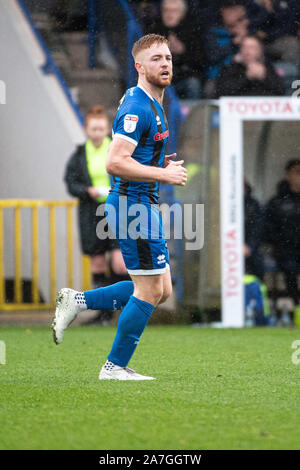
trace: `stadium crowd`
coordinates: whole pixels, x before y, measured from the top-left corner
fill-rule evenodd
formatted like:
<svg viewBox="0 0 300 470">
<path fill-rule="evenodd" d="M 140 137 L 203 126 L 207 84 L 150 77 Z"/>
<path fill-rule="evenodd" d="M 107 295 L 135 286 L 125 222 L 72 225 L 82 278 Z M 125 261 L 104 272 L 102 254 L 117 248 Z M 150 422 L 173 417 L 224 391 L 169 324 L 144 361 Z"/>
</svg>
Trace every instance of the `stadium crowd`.
<svg viewBox="0 0 300 470">
<path fill-rule="evenodd" d="M 300 2 L 296 0 L 152 0 L 143 1 L 129 0 L 146 33 L 154 32 L 168 36 L 174 60 L 174 85 L 179 96 L 184 99 L 217 98 L 223 95 L 250 95 L 263 96 L 292 94 L 291 83 L 298 78 L 300 55 Z"/>
<path fill-rule="evenodd" d="M 174 65 L 173 85 L 181 99 L 218 98 L 225 95 L 264 96 L 289 95 L 293 94 L 292 82 L 298 79 L 300 63 L 300 0 L 127 0 L 133 11 L 145 34 L 152 33 L 162 34 L 169 39 Z M 61 30 L 86 30 L 88 26 L 88 9 L 86 0 L 51 0 L 51 14 L 56 20 L 56 27 Z"/>
</svg>

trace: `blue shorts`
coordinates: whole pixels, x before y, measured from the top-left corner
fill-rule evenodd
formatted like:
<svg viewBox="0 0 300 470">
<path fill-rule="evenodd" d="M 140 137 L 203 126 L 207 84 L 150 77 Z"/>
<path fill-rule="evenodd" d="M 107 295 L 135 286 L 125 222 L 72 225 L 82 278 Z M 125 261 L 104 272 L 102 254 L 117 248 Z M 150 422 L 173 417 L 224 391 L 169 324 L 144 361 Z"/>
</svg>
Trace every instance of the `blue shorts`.
<svg viewBox="0 0 300 470">
<path fill-rule="evenodd" d="M 111 192 L 106 200 L 105 211 L 110 231 L 117 239 L 121 250 L 128 273 L 134 275 L 152 275 L 164 273 L 169 265 L 169 255 L 164 233 L 162 218 L 158 205 L 143 202 L 137 203 L 136 199 L 131 199 L 130 196 L 120 196 Z"/>
</svg>

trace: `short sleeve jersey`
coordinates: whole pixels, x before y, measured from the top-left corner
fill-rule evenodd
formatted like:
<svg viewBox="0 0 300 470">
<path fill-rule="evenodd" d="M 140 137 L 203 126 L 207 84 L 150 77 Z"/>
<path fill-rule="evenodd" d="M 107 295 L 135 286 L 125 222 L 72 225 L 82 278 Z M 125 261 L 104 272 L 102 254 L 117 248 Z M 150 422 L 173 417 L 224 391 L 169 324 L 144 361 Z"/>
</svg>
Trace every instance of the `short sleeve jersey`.
<svg viewBox="0 0 300 470">
<path fill-rule="evenodd" d="M 119 137 L 129 142 L 133 143 L 136 147 L 131 157 L 140 163 L 149 166 L 162 167 L 164 161 L 166 146 L 169 134 L 167 119 L 162 105 L 144 90 L 138 86 L 128 89 L 121 100 L 119 108 L 113 124 L 113 138 Z M 134 198 L 139 202 L 143 202 L 157 203 L 159 195 L 159 182 L 152 183 L 139 181 L 130 181 L 114 176 L 111 192 Z"/>
</svg>

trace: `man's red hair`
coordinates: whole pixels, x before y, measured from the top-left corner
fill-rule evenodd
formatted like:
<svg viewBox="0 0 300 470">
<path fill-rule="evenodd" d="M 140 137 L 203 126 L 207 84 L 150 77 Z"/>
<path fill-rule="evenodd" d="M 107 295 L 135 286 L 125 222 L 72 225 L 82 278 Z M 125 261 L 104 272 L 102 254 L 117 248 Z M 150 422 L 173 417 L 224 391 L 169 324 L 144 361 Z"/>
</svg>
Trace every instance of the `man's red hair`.
<svg viewBox="0 0 300 470">
<path fill-rule="evenodd" d="M 132 50 L 132 55 L 135 60 L 137 55 L 137 54 L 142 50 L 150 48 L 153 44 L 166 44 L 169 48 L 169 42 L 167 38 L 163 36 L 156 34 L 149 34 L 142 37 L 137 41 L 134 44 Z"/>
</svg>

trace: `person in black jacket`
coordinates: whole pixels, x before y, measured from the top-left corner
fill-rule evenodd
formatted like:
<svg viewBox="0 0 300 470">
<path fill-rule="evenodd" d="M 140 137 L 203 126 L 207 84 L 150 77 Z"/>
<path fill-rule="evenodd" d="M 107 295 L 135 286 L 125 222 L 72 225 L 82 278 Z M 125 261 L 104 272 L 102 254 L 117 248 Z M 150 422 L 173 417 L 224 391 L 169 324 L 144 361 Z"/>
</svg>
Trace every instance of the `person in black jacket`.
<svg viewBox="0 0 300 470">
<path fill-rule="evenodd" d="M 296 306 L 299 302 L 299 289 L 297 283 L 297 277 L 300 273 L 300 159 L 289 160 L 286 166 L 286 170 L 285 179 L 278 184 L 278 188 L 277 195 L 270 200 L 266 208 L 266 212 L 263 238 L 265 242 L 271 244 L 276 262 L 280 270 L 284 273 L 287 286 L 287 292 L 290 297 L 294 299 Z"/>
<path fill-rule="evenodd" d="M 199 24 L 195 23 L 192 18 L 188 17 L 188 5 L 185 0 L 163 0 L 161 4 L 161 17 L 158 22 L 148 28 L 147 33 L 151 33 L 163 35 L 169 40 L 170 48 L 173 59 L 173 79 L 172 84 L 181 99 L 197 99 L 201 98 L 201 84 L 203 69 L 202 31 Z"/>
<path fill-rule="evenodd" d="M 247 36 L 242 40 L 240 52 L 234 58 L 234 63 L 224 67 L 217 81 L 216 90 L 216 97 L 227 96 L 279 96 L 284 94 L 284 86 L 282 81 L 275 71 L 272 65 L 266 61 L 264 54 L 264 47 L 260 40 L 254 36 Z"/>
<path fill-rule="evenodd" d="M 111 140 L 108 136 L 109 125 L 107 117 L 102 106 L 94 106 L 88 113 L 86 117 L 85 129 L 87 136 L 86 144 L 78 146 L 68 161 L 65 173 L 65 181 L 70 194 L 79 199 L 79 222 L 81 246 L 83 253 L 90 256 L 94 287 L 101 287 L 121 280 L 128 279 L 128 275 L 120 249 L 116 241 L 110 238 L 99 239 L 96 232 L 97 226 L 102 217 L 95 215 L 99 204 L 104 204 L 110 188 L 110 177 L 106 172 L 105 164 Z M 111 251 L 110 277 L 107 277 L 108 267 L 106 253 Z"/>
<path fill-rule="evenodd" d="M 261 241 L 263 222 L 263 211 L 259 203 L 252 195 L 252 189 L 250 185 L 247 181 L 244 181 L 244 212 L 245 240 L 244 244 L 245 268 L 247 274 L 252 274 L 263 280 L 264 272 L 264 268 L 262 256 L 259 251 L 259 248 Z"/>
</svg>

